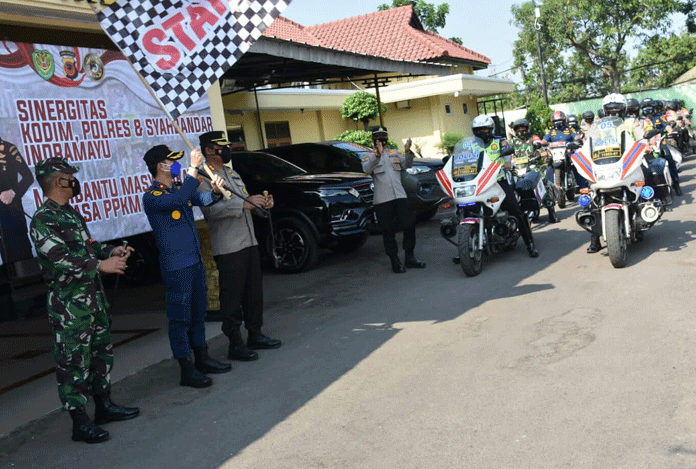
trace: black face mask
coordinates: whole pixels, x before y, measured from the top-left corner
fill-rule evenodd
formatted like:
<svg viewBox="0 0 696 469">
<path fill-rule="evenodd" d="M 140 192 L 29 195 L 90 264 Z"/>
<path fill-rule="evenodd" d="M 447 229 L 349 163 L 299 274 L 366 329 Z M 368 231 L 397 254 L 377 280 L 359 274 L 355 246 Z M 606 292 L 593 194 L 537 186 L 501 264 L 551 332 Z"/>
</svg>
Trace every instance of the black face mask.
<svg viewBox="0 0 696 469">
<path fill-rule="evenodd" d="M 66 186 L 60 185 L 61 188 L 70 188 L 72 191 L 72 197 L 78 196 L 81 192 L 81 186 L 78 179 L 76 178 L 72 179 L 64 178 L 59 178 L 59 181 L 68 181 L 68 184 Z"/>
<path fill-rule="evenodd" d="M 227 147 L 223 147 L 217 151 L 217 153 L 221 158 L 224 164 L 230 163 L 231 159 L 231 150 Z"/>
</svg>

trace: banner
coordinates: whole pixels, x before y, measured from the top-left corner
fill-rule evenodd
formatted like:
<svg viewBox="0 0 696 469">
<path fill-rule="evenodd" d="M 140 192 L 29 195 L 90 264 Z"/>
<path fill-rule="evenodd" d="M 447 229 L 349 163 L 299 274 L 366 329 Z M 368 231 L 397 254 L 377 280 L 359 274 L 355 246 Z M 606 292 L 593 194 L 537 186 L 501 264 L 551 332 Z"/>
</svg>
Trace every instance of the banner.
<svg viewBox="0 0 696 469">
<path fill-rule="evenodd" d="M 258 1 L 236 0 L 120 0 L 98 12 L 98 18 L 103 29 L 127 57 L 153 90 L 167 112 L 172 118 L 176 118 L 198 100 L 215 81 L 241 57 L 291 1 L 289 0 L 265 0 Z"/>
<path fill-rule="evenodd" d="M 65 157 L 81 169 L 77 176 L 82 186 L 82 193 L 71 200 L 71 204 L 85 217 L 92 236 L 101 242 L 150 231 L 150 226 L 142 210 L 142 196 L 153 180 L 141 158 L 154 145 L 165 144 L 174 150 L 186 150 L 184 143 L 122 54 L 118 52 L 62 46 L 0 42 L 0 246 L 3 262 L 10 262 L 32 256 L 27 233 L 28 219 L 42 203 L 42 192 L 34 180 L 34 167 L 37 162 L 48 157 Z M 195 103 L 188 112 L 177 120 L 183 131 L 196 144 L 200 134 L 213 129 L 208 100 L 204 97 Z"/>
</svg>

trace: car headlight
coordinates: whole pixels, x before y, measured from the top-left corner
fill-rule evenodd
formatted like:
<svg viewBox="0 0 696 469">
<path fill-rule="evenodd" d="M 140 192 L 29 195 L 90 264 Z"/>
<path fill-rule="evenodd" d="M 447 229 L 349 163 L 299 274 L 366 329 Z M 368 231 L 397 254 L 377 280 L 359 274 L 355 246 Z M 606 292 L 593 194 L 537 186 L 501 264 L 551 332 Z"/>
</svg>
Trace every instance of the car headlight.
<svg viewBox="0 0 696 469">
<path fill-rule="evenodd" d="M 317 192 L 320 197 L 344 197 L 350 195 L 354 197 L 359 199 L 360 195 L 358 191 L 354 188 L 344 189 L 334 189 L 320 188 Z"/>
<path fill-rule="evenodd" d="M 408 168 L 406 169 L 407 173 L 414 175 L 426 173 L 432 171 L 432 169 L 426 166 L 413 166 L 415 167 Z"/>
<path fill-rule="evenodd" d="M 617 169 L 611 169 L 607 170 L 595 169 L 595 173 L 598 182 L 614 180 L 621 179 L 621 168 Z"/>
<path fill-rule="evenodd" d="M 476 190 L 476 185 L 467 185 L 462 187 L 458 188 L 455 189 L 455 198 L 460 198 L 469 197 L 474 195 Z"/>
</svg>

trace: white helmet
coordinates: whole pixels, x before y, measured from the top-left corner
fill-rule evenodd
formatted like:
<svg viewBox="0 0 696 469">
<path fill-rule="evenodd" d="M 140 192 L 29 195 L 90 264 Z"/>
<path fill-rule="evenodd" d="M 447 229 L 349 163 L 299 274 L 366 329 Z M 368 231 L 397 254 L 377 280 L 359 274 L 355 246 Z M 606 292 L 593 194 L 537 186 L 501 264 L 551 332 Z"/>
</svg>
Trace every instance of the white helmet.
<svg viewBox="0 0 696 469">
<path fill-rule="evenodd" d="M 607 116 L 617 116 L 623 118 L 625 115 L 627 107 L 627 99 L 622 94 L 616 93 L 611 93 L 603 98 L 602 102 L 602 106 Z"/>
<path fill-rule="evenodd" d="M 494 135 L 495 127 L 495 123 L 491 117 L 487 115 L 479 115 L 473 119 L 472 124 L 472 130 L 475 136 L 482 139 L 487 146 L 492 140 Z"/>
</svg>

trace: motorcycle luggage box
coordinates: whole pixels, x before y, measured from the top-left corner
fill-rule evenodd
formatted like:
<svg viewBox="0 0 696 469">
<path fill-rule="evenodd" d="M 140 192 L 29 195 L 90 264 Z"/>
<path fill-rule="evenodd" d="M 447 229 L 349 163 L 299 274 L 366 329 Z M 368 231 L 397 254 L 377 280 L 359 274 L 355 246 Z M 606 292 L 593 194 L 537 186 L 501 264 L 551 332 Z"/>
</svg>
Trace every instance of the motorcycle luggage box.
<svg viewBox="0 0 696 469">
<path fill-rule="evenodd" d="M 517 180 L 515 188 L 519 191 L 526 191 L 533 190 L 536 186 L 540 180 L 541 176 L 538 172 L 534 171 L 530 171 L 525 174 L 524 177 Z"/>
<path fill-rule="evenodd" d="M 657 158 L 650 161 L 649 165 L 649 169 L 651 173 L 654 184 L 658 186 L 662 186 L 667 185 L 664 174 L 664 170 L 667 163 L 667 160 L 663 158 Z"/>
</svg>

